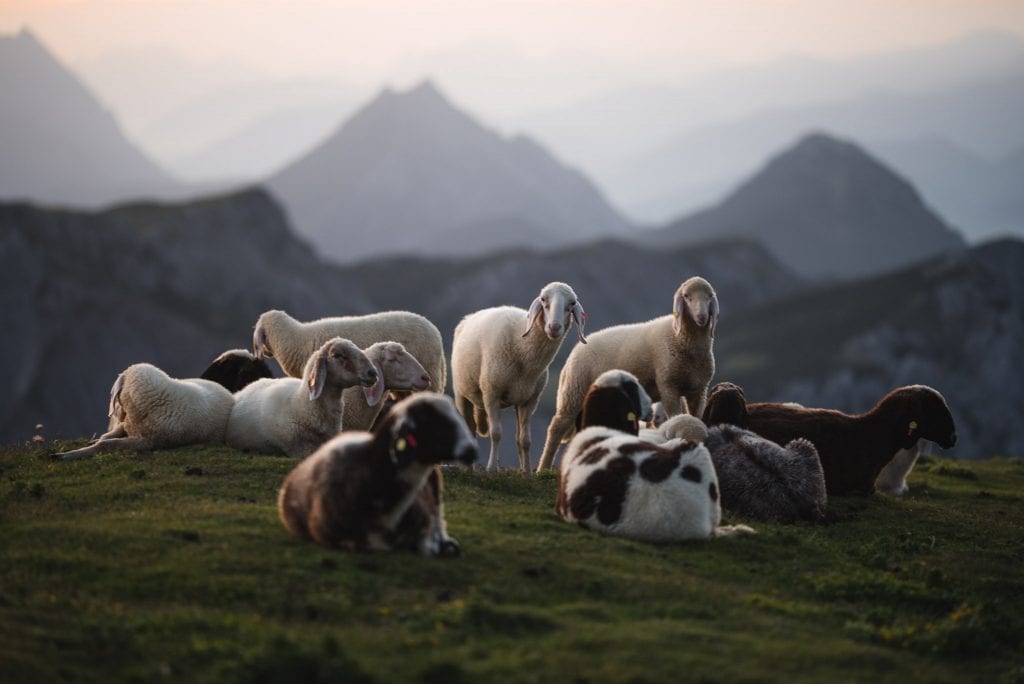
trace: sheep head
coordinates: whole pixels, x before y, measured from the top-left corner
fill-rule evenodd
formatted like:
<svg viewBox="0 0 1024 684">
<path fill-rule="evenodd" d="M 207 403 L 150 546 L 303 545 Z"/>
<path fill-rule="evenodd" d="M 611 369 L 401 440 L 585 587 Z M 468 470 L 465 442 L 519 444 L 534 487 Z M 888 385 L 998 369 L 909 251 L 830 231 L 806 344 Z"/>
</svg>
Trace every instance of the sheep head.
<svg viewBox="0 0 1024 684">
<path fill-rule="evenodd" d="M 680 285 L 673 298 L 673 328 L 675 335 L 680 335 L 685 318 L 699 328 L 707 328 L 713 338 L 719 314 L 719 306 L 716 293 L 708 281 L 703 278 L 695 276 L 690 278 Z"/>
<path fill-rule="evenodd" d="M 383 431 L 387 433 L 389 457 L 395 468 L 402 469 L 412 464 L 431 465 L 446 462 L 460 462 L 468 465 L 476 461 L 477 443 L 449 397 L 431 392 L 421 392 L 398 402 L 390 411 L 387 418 L 377 429 L 378 436 Z"/>
<path fill-rule="evenodd" d="M 368 405 L 373 406 L 379 401 L 385 390 L 412 390 L 421 391 L 430 387 L 431 377 L 420 363 L 401 343 L 389 342 L 377 342 L 364 351 L 374 365 L 378 373 L 378 381 L 371 387 L 363 389 Z"/>
<path fill-rule="evenodd" d="M 889 393 L 880 403 L 897 402 L 900 407 L 900 413 L 904 420 L 900 424 L 902 448 L 911 448 L 921 438 L 934 442 L 943 448 L 950 448 L 956 445 L 957 438 L 954 420 L 944 397 L 933 388 L 923 385 L 912 385 L 899 388 Z"/>
<path fill-rule="evenodd" d="M 355 385 L 370 387 L 378 383 L 380 379 L 379 373 L 362 350 L 349 340 L 337 336 L 322 345 L 308 360 L 303 374 L 309 389 L 310 400 L 315 400 L 320 396 L 330 376 L 334 385 L 342 388 Z"/>
<path fill-rule="evenodd" d="M 735 425 L 739 427 L 744 427 L 748 424 L 746 401 L 743 390 L 738 386 L 729 382 L 722 382 L 714 386 L 710 392 L 702 419 L 706 425 L 712 426 L 724 423 Z"/>
<path fill-rule="evenodd" d="M 545 286 L 531 304 L 527 317 L 527 325 L 521 337 L 526 337 L 531 331 L 543 312 L 542 327 L 549 339 L 556 340 L 561 338 L 569 328 L 570 323 L 575 323 L 580 343 L 587 344 L 583 331 L 587 316 L 572 288 L 563 282 L 552 282 Z"/>
</svg>

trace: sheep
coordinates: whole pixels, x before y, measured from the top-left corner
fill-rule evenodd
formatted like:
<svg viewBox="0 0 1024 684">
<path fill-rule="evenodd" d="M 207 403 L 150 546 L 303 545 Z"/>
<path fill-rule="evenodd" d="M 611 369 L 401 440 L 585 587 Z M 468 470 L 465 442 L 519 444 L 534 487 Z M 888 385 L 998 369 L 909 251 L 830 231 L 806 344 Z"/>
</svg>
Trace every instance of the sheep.
<svg viewBox="0 0 1024 684">
<path fill-rule="evenodd" d="M 632 434 L 608 426 L 591 424 L 590 419 L 611 417 L 611 423 L 621 423 L 622 393 L 588 392 L 584 409 L 585 417 L 582 428 L 569 443 L 560 465 L 556 510 L 562 518 L 586 528 L 642 541 L 667 542 L 753 532 L 748 526 L 722 526 L 717 477 L 708 450 L 700 443 L 677 440 L 663 446 L 647 443 Z"/>
<path fill-rule="evenodd" d="M 882 493 L 893 496 L 901 496 L 909 491 L 909 487 L 907 483 L 907 478 L 917 461 L 920 454 L 927 454 L 931 443 L 924 439 L 919 439 L 915 445 L 905 449 L 900 449 L 892 459 L 880 472 L 875 482 L 876 488 Z"/>
<path fill-rule="evenodd" d="M 710 453 L 718 478 L 722 507 L 729 512 L 749 518 L 789 523 L 800 521 L 819 522 L 824 518 L 827 502 L 825 478 L 817 451 L 811 442 L 803 438 L 793 439 L 783 447 L 752 432 L 727 424 L 721 424 L 710 429 L 704 443 Z"/>
<path fill-rule="evenodd" d="M 442 477 L 439 462 L 474 463 L 476 456 L 476 442 L 448 397 L 428 392 L 413 395 L 397 403 L 373 432 L 344 433 L 330 440 L 292 470 L 283 483 L 278 498 L 279 515 L 285 527 L 296 536 L 329 547 L 353 551 L 411 549 L 428 556 L 461 554 L 460 546 L 447 532 L 442 501 Z"/>
<path fill-rule="evenodd" d="M 571 323 L 575 323 L 580 343 L 587 344 L 583 330 L 586 314 L 573 289 L 565 283 L 551 282 L 543 287 L 528 310 L 511 306 L 491 307 L 465 316 L 455 328 L 452 346 L 452 379 L 456 405 L 472 432 L 490 437 L 491 447 L 486 469 L 494 472 L 499 466 L 499 447 L 502 436 L 500 414 L 501 408 L 516 407 L 516 441 L 520 471 L 529 472 L 531 440 L 530 421 L 548 380 L 548 367 L 561 345 Z"/>
<path fill-rule="evenodd" d="M 815 445 L 822 464 L 828 494 L 833 496 L 854 493 L 868 494 L 872 492 L 878 475 L 900 449 L 910 449 L 922 438 L 934 441 L 945 449 L 956 445 L 955 423 L 944 397 L 933 388 L 922 385 L 905 386 L 892 390 L 865 414 L 851 415 L 835 410 L 768 403 L 746 403 L 742 389 L 731 383 L 723 383 L 712 389 L 704 419 L 709 426 L 724 422 L 748 429 L 780 445 L 803 436 Z"/>
<path fill-rule="evenodd" d="M 200 443 L 220 443 L 224 441 L 228 419 L 234 404 L 234 397 L 227 389 L 212 381 L 198 378 L 184 379 L 172 379 L 162 370 L 148 363 L 139 363 L 130 366 L 117 376 L 111 390 L 108 414 L 111 419 L 108 430 L 89 446 L 60 454 L 63 461 L 90 457 L 101 451 L 122 450 L 149 450 L 182 446 Z"/>
<path fill-rule="evenodd" d="M 571 352 L 560 374 L 555 415 L 549 425 L 544 448 L 537 471 L 551 467 L 560 443 L 571 435 L 574 419 L 580 410 L 585 393 L 594 379 L 604 370 L 619 368 L 633 373 L 653 399 L 661 401 L 669 418 L 683 410 L 683 399 L 689 412 L 698 416 L 702 414 L 708 384 L 714 373 L 713 341 L 719 313 L 718 299 L 711 285 L 704 278 L 692 277 L 680 285 L 673 297 L 673 313 L 647 322 L 614 326 L 591 334 L 587 346 L 577 345 Z"/>
<path fill-rule="evenodd" d="M 407 352 L 402 344 L 395 342 L 378 342 L 362 350 L 377 371 L 385 390 L 393 391 L 404 390 L 425 391 L 430 385 L 430 376 L 416 358 Z M 386 402 L 378 401 L 371 405 L 368 398 L 368 390 L 357 387 L 349 387 L 343 391 L 343 410 L 342 429 L 347 430 L 369 430 L 378 416 L 382 412 Z"/>
<path fill-rule="evenodd" d="M 366 402 L 373 405 L 380 401 L 384 390 L 383 378 L 364 353 L 350 340 L 337 337 L 327 341 L 308 358 L 302 379 L 294 378 L 261 379 L 249 385 L 234 395 L 234 405 L 229 416 L 225 438 L 228 445 L 240 449 L 270 454 L 282 453 L 295 457 L 305 457 L 341 430 L 343 415 L 343 389 L 359 384 L 367 389 Z"/>
<path fill-rule="evenodd" d="M 667 418 L 663 403 L 659 401 L 652 403 L 652 418 L 643 427 L 654 429 L 658 428 L 667 420 Z"/>
<path fill-rule="evenodd" d="M 583 402 L 583 408 L 577 418 L 576 427 L 577 431 L 586 426 L 599 425 L 635 435 L 640 431 L 640 423 L 651 419 L 654 414 L 650 397 L 633 374 L 618 369 L 603 372 L 592 384 Z"/>
<path fill-rule="evenodd" d="M 273 310 L 262 313 L 254 328 L 253 345 L 256 358 L 270 356 L 277 359 L 284 373 L 292 377 L 301 377 L 305 363 L 310 354 L 331 338 L 338 337 L 349 339 L 361 349 L 381 341 L 399 342 L 424 366 L 431 378 L 431 391 L 444 392 L 447 380 L 447 370 L 441 335 L 436 326 L 423 316 L 405 311 L 387 311 L 367 315 L 324 318 L 310 322 L 298 322 L 284 311 Z"/>
<path fill-rule="evenodd" d="M 681 439 L 698 442 L 702 442 L 707 438 L 708 430 L 704 423 L 697 417 L 684 413 L 664 421 L 658 429 L 645 428 L 639 431 L 639 435 L 643 440 L 657 444 L 661 444 L 673 439 Z"/>
<path fill-rule="evenodd" d="M 231 393 L 237 392 L 249 384 L 259 379 L 274 377 L 265 360 L 255 358 L 252 353 L 244 349 L 233 349 L 224 352 L 211 362 L 200 378 L 213 381 L 223 386 Z"/>
</svg>

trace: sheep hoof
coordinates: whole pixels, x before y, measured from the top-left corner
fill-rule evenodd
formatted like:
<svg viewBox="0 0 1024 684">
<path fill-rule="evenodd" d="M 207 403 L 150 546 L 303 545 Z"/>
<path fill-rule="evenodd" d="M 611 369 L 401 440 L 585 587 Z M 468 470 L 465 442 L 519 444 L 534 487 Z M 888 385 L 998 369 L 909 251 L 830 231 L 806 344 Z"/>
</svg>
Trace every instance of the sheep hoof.
<svg viewBox="0 0 1024 684">
<path fill-rule="evenodd" d="M 439 548 L 438 555 L 444 557 L 458 557 L 462 555 L 461 548 L 456 540 L 452 538 L 449 538 L 442 541 Z"/>
</svg>

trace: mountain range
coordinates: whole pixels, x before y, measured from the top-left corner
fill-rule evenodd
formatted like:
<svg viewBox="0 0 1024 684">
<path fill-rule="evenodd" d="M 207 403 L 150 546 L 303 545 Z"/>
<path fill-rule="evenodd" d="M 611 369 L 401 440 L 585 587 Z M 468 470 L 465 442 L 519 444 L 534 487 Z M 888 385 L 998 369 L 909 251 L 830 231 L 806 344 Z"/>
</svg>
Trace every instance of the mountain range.
<svg viewBox="0 0 1024 684">
<path fill-rule="evenodd" d="M 661 245 L 695 243 L 717 237 L 736 236 L 760 240 L 778 260 L 804 277 L 815 279 L 857 278 L 889 270 L 945 252 L 964 248 L 964 239 L 924 204 L 913 186 L 852 143 L 819 133 L 807 136 L 774 158 L 720 203 L 662 228 L 641 234 L 645 244 Z"/>
<path fill-rule="evenodd" d="M 0 37 L 0 118 L 0 197 L 7 199 L 23 198 L 46 203 L 94 206 L 129 197 L 176 193 L 182 190 L 181 184 L 162 170 L 125 137 L 113 114 L 26 29 L 16 35 Z"/>
<path fill-rule="evenodd" d="M 566 167 L 527 137 L 505 138 L 485 128 L 449 102 L 429 81 L 403 93 L 386 90 L 345 122 L 329 139 L 266 181 L 269 188 L 285 205 L 298 233 L 309 239 L 325 257 L 341 262 L 353 262 L 377 254 L 472 254 L 495 248 L 531 245 L 553 247 L 597 237 L 626 234 L 631 227 L 580 172 Z"/>
</svg>

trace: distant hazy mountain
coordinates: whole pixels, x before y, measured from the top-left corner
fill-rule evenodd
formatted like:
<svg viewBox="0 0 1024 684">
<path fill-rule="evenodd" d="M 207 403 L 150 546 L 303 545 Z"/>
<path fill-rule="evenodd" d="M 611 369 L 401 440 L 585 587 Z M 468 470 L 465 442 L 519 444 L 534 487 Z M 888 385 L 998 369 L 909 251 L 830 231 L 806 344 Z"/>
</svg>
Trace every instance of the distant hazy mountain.
<svg viewBox="0 0 1024 684">
<path fill-rule="evenodd" d="M 581 173 L 564 166 L 531 140 L 523 137 L 507 139 L 485 128 L 447 101 L 428 81 L 407 92 L 385 91 L 350 119 L 327 141 L 268 180 L 269 187 L 283 201 L 299 233 L 309 238 L 322 254 L 336 261 L 351 262 L 373 255 L 411 253 L 422 254 L 479 253 L 498 243 L 549 247 L 602 236 L 625 235 L 630 227 Z M 504 229 L 510 225 L 533 227 L 520 241 Z"/>
<path fill-rule="evenodd" d="M 752 311 L 733 321 L 716 341 L 717 380 L 732 380 L 744 387 L 749 401 L 790 401 L 857 412 L 866 411 L 887 392 L 897 386 L 920 383 L 933 386 L 944 394 L 955 418 L 959 440 L 954 452 L 961 457 L 981 457 L 999 454 L 1021 455 L 1024 426 L 1019 417 L 1024 409 L 1024 385 L 1008 379 L 1019 377 L 1024 351 L 1024 241 L 1004 240 L 947 255 L 880 277 L 798 294 Z"/>
<path fill-rule="evenodd" d="M 176 191 L 179 185 L 126 139 L 111 113 L 27 31 L 0 37 L 0 158 L 0 198 L 24 198 L 47 203 L 66 203 L 91 206 L 126 198 Z"/>
<path fill-rule="evenodd" d="M 624 210 L 647 219 L 679 213 L 721 196 L 772 151 L 808 130 L 826 129 L 879 150 L 889 143 L 926 137 L 940 138 L 983 159 L 995 160 L 1024 145 L 1024 58 L 1011 69 L 1004 69 L 991 76 L 926 93 L 914 93 L 897 90 L 877 90 L 843 102 L 802 107 L 782 106 L 698 127 L 687 126 L 685 132 L 653 144 L 645 150 L 622 162 L 614 172 L 598 176 Z M 983 213 L 966 214 L 962 227 L 967 236 L 981 236 L 993 233 Z M 963 173 L 966 193 L 991 194 L 985 182 Z M 910 178 L 945 211 L 944 198 L 940 188 L 931 189 L 914 176 Z"/>
<path fill-rule="evenodd" d="M 670 310 L 672 293 L 682 280 L 699 272 L 715 284 L 722 302 L 723 321 L 733 320 L 742 310 L 795 290 L 802 283 L 755 243 L 740 241 L 656 251 L 609 241 L 544 253 L 522 250 L 471 259 L 383 259 L 345 268 L 327 265 L 290 231 L 281 209 L 265 192 L 254 190 L 182 204 L 135 204 L 95 213 L 43 209 L 24 204 L 0 205 L 0 327 L 14 332 L 0 339 L 0 442 L 28 440 L 36 423 L 45 423 L 47 436 L 86 436 L 104 427 L 107 396 L 114 377 L 129 364 L 147 360 L 180 377 L 196 376 L 220 350 L 251 345 L 252 326 L 261 311 L 281 307 L 302 320 L 399 308 L 422 312 L 439 326 L 449 350 L 453 328 L 464 314 L 499 303 L 527 306 L 541 286 L 554 279 L 574 284 L 590 316 L 589 330 L 663 314 Z"/>
<path fill-rule="evenodd" d="M 809 278 L 852 278 L 875 274 L 922 260 L 937 253 L 963 248 L 963 239 L 930 210 L 910 184 L 854 144 L 816 133 L 800 140 L 796 145 L 771 159 L 768 164 L 719 204 L 649 233 L 645 239 L 652 244 L 681 244 L 731 236 L 759 239 L 780 262 Z"/>
</svg>

